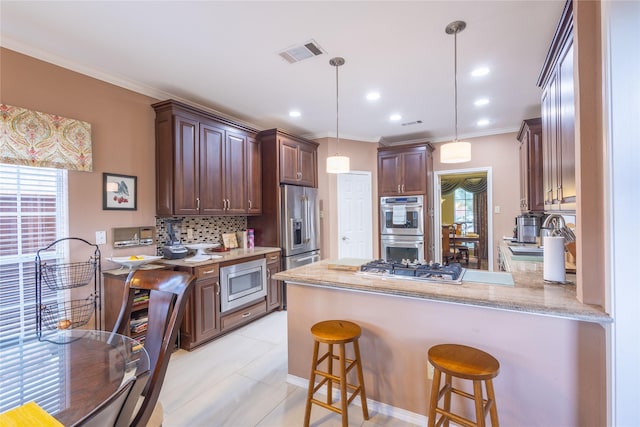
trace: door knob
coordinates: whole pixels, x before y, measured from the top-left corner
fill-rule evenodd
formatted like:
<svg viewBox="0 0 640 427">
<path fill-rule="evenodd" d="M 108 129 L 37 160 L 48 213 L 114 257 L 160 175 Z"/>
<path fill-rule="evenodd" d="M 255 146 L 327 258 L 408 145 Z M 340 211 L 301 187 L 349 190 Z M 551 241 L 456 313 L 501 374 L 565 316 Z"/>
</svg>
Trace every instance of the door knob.
<svg viewBox="0 0 640 427">
<path fill-rule="evenodd" d="M 343 236 L 342 239 L 344 241 L 348 240 L 350 239 L 346 236 Z"/>
</svg>

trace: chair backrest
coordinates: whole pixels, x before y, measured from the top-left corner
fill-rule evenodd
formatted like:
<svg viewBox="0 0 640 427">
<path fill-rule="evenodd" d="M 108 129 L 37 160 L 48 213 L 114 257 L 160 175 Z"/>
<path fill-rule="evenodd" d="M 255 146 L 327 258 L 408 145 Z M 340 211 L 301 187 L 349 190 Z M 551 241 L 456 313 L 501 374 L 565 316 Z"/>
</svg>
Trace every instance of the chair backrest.
<svg viewBox="0 0 640 427">
<path fill-rule="evenodd" d="M 451 255 L 451 247 L 452 247 L 450 239 L 451 227 L 443 224 L 442 229 L 442 243 L 443 259 Z"/>
<path fill-rule="evenodd" d="M 114 426 L 119 415 L 137 379 L 136 377 L 131 377 L 128 381 L 92 412 L 73 425 L 76 427 L 97 427 Z"/>
<path fill-rule="evenodd" d="M 157 401 L 166 372 L 170 358 L 184 314 L 188 298 L 195 282 L 196 277 L 188 273 L 168 270 L 138 270 L 130 272 L 125 283 L 122 306 L 113 331 L 127 336 L 130 316 L 134 298 L 135 290 L 149 290 L 148 311 L 148 324 L 144 346 L 149 356 L 150 368 L 150 377 L 143 391 L 144 399 L 141 406 L 130 425 L 137 426 L 144 426 L 150 418 Z"/>
</svg>

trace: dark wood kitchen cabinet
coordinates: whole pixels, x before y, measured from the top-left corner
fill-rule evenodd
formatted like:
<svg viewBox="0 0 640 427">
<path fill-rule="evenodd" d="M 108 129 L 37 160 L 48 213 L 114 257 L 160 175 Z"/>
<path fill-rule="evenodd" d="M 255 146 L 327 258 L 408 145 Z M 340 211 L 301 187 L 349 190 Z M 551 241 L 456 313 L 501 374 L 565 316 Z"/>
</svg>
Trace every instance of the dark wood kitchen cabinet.
<svg viewBox="0 0 640 427">
<path fill-rule="evenodd" d="M 256 160 L 253 156 L 256 152 L 255 130 L 215 115 L 194 108 L 176 101 L 170 100 L 152 105 L 156 112 L 156 214 L 161 215 L 260 215 L 261 185 L 252 173 Z"/>
<path fill-rule="evenodd" d="M 262 155 L 261 142 L 255 138 L 251 137 L 248 137 L 247 142 L 247 162 L 246 160 L 248 174 L 247 187 L 247 198 L 248 204 L 247 209 L 247 213 L 251 215 L 258 215 L 262 213 Z"/>
<path fill-rule="evenodd" d="M 217 263 L 196 267 L 177 267 L 178 270 L 186 271 L 196 276 L 196 280 L 193 292 L 189 298 L 180 331 L 180 347 L 184 349 L 189 350 L 210 340 L 221 334 L 220 299 L 219 267 Z"/>
<path fill-rule="evenodd" d="M 528 119 L 523 121 L 517 137 L 519 142 L 520 176 L 520 208 L 521 212 L 544 212 L 543 167 L 543 144 L 541 118 Z"/>
<path fill-rule="evenodd" d="M 312 187 L 317 187 L 317 145 L 300 139 L 281 134 L 277 135 L 280 155 L 280 182 L 283 184 L 291 184 Z"/>
<path fill-rule="evenodd" d="M 543 174 L 544 210 L 575 211 L 576 201 L 575 152 L 576 148 L 575 133 L 574 61 L 573 37 L 573 10 L 571 1 L 567 1 L 538 81 L 538 86 L 543 89 L 541 100 L 543 151 Z"/>
<path fill-rule="evenodd" d="M 428 152 L 426 144 L 416 144 L 399 147 L 384 147 L 378 148 L 378 191 L 380 196 L 418 195 L 427 193 L 427 164 Z"/>
<path fill-rule="evenodd" d="M 281 259 L 279 253 L 266 254 L 267 272 L 267 280 L 268 284 L 267 295 L 267 310 L 270 311 L 281 309 L 282 303 L 282 292 L 283 282 L 275 279 L 271 276 L 281 271 Z"/>
</svg>

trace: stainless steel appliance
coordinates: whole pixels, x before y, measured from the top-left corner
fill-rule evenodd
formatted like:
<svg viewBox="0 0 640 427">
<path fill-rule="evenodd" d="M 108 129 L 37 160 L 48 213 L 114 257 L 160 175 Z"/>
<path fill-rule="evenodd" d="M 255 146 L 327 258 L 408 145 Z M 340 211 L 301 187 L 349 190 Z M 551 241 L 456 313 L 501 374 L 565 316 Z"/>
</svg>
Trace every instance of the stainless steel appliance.
<svg viewBox="0 0 640 427">
<path fill-rule="evenodd" d="M 380 223 L 382 235 L 403 235 L 424 236 L 424 211 L 423 196 L 418 196 L 394 197 L 381 197 L 380 204 Z"/>
<path fill-rule="evenodd" d="M 220 268 L 221 304 L 221 312 L 225 312 L 248 303 L 254 302 L 264 298 L 267 293 L 267 288 L 266 259 L 262 258 L 257 260 L 245 262 Z"/>
<path fill-rule="evenodd" d="M 381 250 L 382 258 L 386 261 L 392 261 L 411 260 L 424 261 L 424 236 L 385 235 L 381 235 Z"/>
<path fill-rule="evenodd" d="M 442 265 L 438 263 L 404 262 L 393 262 L 381 260 L 375 260 L 361 266 L 360 270 L 362 274 L 366 274 L 380 276 L 391 276 L 398 278 L 452 284 L 461 284 L 463 276 L 466 271 L 459 263 L 452 263 L 448 265 Z"/>
<path fill-rule="evenodd" d="M 320 248 L 319 209 L 317 192 L 316 188 L 288 185 L 281 185 L 281 222 L 280 227 L 284 270 L 320 261 Z M 286 308 L 286 285 L 283 290 L 283 307 Z"/>
<path fill-rule="evenodd" d="M 537 237 L 540 236 L 541 220 L 541 216 L 524 214 L 516 217 L 516 240 L 520 243 L 537 243 Z"/>
</svg>

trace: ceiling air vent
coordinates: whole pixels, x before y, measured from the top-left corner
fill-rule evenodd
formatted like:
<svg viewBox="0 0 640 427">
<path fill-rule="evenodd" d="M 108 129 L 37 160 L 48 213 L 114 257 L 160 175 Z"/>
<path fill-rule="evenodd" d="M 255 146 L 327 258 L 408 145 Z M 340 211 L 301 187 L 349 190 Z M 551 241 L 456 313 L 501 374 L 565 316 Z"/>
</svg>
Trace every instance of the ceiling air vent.
<svg viewBox="0 0 640 427">
<path fill-rule="evenodd" d="M 320 55 L 324 53 L 323 49 L 313 40 L 311 40 L 306 43 L 302 45 L 297 45 L 280 52 L 279 53 L 280 56 L 290 63 L 294 63 Z"/>
</svg>

